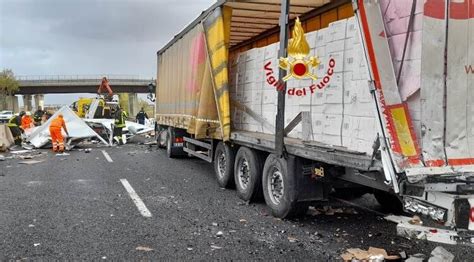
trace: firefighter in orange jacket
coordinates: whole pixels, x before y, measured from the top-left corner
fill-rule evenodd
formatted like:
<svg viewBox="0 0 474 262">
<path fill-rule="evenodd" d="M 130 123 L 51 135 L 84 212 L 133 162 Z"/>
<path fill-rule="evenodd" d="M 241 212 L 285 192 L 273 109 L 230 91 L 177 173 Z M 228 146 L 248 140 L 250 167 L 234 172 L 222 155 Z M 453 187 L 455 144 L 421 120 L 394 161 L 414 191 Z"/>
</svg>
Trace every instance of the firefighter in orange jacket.
<svg viewBox="0 0 474 262">
<path fill-rule="evenodd" d="M 61 130 L 64 129 L 64 130 L 68 136 L 69 136 L 65 123 L 64 119 L 62 114 L 59 114 L 57 118 L 53 119 L 51 123 L 49 128 L 51 137 L 52 139 L 52 148 L 54 152 L 64 152 L 65 147 L 64 143 L 64 139 L 62 135 Z"/>
<path fill-rule="evenodd" d="M 32 127 L 33 120 L 30 112 L 26 112 L 26 114 L 22 117 L 21 122 L 21 126 L 23 130 L 24 130 L 28 129 Z"/>
</svg>

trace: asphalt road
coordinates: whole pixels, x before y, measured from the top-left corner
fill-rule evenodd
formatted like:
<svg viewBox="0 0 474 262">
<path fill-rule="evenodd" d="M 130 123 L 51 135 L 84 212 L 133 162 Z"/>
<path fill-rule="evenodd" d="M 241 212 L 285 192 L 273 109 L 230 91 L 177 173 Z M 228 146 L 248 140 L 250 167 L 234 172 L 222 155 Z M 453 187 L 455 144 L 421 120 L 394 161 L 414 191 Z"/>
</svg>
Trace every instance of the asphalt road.
<svg viewBox="0 0 474 262">
<path fill-rule="evenodd" d="M 361 210 L 354 212 L 312 216 L 308 215 L 298 220 L 282 220 L 273 218 L 263 203 L 249 204 L 240 201 L 233 190 L 220 189 L 215 181 L 212 166 L 198 159 L 168 159 L 164 151 L 144 145 L 129 144 L 125 146 L 112 148 L 93 147 L 91 152 L 71 151 L 69 156 L 57 156 L 45 150 L 32 160 L 44 160 L 33 165 L 18 164 L 22 159 L 9 159 L 0 162 L 0 260 L 18 259 L 35 260 L 129 260 L 156 259 L 189 260 L 296 260 L 329 261 L 340 260 L 340 255 L 346 248 L 367 248 L 371 246 L 383 248 L 394 255 L 403 250 L 410 254 L 421 253 L 428 255 L 439 244 L 405 239 L 397 236 L 395 226 L 372 213 Z M 472 261 L 474 250 L 468 247 L 442 245 L 456 256 L 456 261 Z M 124 185 L 127 181 L 143 204 L 136 204 Z M 110 163 L 102 150 L 110 156 Z"/>
</svg>

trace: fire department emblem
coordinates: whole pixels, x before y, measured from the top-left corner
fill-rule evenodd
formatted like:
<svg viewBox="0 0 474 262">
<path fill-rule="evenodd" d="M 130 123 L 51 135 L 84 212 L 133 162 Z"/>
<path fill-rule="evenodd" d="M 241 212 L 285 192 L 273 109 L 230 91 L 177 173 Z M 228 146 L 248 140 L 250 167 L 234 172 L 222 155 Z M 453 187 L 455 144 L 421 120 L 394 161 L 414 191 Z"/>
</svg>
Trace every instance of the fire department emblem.
<svg viewBox="0 0 474 262">
<path fill-rule="evenodd" d="M 296 18 L 295 25 L 293 29 L 293 39 L 289 41 L 288 50 L 288 57 L 285 58 L 281 57 L 279 59 L 279 67 L 290 72 L 283 78 L 284 82 L 292 78 L 301 79 L 308 77 L 314 79 L 312 80 L 317 80 L 317 76 L 311 73 L 311 68 L 316 68 L 320 63 L 319 58 L 312 56 L 308 57 L 310 50 L 306 37 L 299 18 Z"/>
</svg>

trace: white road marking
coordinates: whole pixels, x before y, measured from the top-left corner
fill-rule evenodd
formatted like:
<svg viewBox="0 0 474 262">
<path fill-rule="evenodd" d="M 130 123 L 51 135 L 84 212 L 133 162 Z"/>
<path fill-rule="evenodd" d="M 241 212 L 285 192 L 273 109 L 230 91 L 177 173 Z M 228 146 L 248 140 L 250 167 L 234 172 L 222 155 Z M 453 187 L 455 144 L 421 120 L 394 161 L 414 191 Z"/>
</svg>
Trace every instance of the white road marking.
<svg viewBox="0 0 474 262">
<path fill-rule="evenodd" d="M 131 198 L 137 207 L 142 216 L 147 217 L 151 217 L 152 215 L 150 211 L 147 208 L 144 203 L 140 198 L 126 179 L 120 179 L 120 181 L 125 188 L 129 194 Z"/>
<path fill-rule="evenodd" d="M 102 150 L 102 152 L 104 156 L 108 162 L 112 163 L 113 161 L 109 154 L 104 150 Z"/>
</svg>

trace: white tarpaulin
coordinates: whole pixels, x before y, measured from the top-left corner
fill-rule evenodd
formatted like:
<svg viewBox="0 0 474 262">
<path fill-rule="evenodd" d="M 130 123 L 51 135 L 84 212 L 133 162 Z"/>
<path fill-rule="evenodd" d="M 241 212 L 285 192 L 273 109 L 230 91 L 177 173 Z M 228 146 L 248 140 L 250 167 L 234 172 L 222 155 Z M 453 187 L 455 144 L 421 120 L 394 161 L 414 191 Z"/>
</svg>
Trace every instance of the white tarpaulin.
<svg viewBox="0 0 474 262">
<path fill-rule="evenodd" d="M 63 115 L 69 135 L 68 139 L 76 140 L 81 139 L 96 137 L 103 143 L 108 145 L 108 143 L 86 124 L 83 119 L 79 118 L 71 109 L 66 106 L 64 106 L 54 114 L 46 123 L 39 127 L 35 129 L 32 133 L 27 136 L 27 141 L 37 148 L 41 148 L 50 142 L 50 136 L 49 127 L 52 120 L 56 118 L 59 114 Z M 66 137 L 66 135 L 63 130 L 63 136 Z"/>
</svg>

